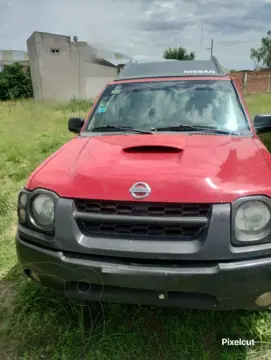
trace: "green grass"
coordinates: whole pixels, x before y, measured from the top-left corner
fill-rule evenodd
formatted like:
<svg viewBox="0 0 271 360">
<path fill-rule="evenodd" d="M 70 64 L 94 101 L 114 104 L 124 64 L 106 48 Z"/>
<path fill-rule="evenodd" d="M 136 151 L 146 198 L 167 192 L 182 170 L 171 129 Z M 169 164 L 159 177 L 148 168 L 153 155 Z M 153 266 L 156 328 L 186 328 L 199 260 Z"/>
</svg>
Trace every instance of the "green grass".
<svg viewBox="0 0 271 360">
<path fill-rule="evenodd" d="M 185 311 L 178 309 L 101 304 L 92 304 L 86 305 L 74 302 L 51 291 L 29 282 L 22 276 L 17 262 L 14 243 L 16 228 L 16 204 L 18 191 L 25 183 L 27 177 L 41 161 L 73 136 L 67 130 L 67 120 L 70 115 L 85 115 L 89 104 L 81 103 L 79 112 L 78 103 L 74 102 L 67 106 L 37 104 L 31 101 L 16 103 L 0 103 L 0 110 L 0 293 L 0 359 L 47 360 L 145 360 L 149 359 L 166 360 L 243 360 L 260 360 L 271 359 L 271 312 L 247 312 L 243 311 L 229 312 L 217 312 Z M 271 112 L 271 95 L 247 96 L 247 101 L 251 114 Z M 221 337 L 251 339 L 258 342 L 255 347 L 221 347 Z M 271 140 L 266 135 L 264 140 L 271 151 Z"/>
</svg>

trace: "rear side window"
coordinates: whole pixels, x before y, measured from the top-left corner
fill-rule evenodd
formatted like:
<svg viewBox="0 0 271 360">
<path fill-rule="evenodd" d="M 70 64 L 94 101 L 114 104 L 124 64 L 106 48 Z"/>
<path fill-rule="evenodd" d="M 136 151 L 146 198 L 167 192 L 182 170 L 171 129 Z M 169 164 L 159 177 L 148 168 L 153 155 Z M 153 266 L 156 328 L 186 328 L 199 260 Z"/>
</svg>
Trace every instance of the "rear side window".
<svg viewBox="0 0 271 360">
<path fill-rule="evenodd" d="M 116 84 L 108 86 L 90 119 L 86 130 L 90 130 L 95 127 L 110 125 L 118 125 L 135 127 L 146 129 L 169 126 L 182 125 L 214 126 L 220 129 L 240 131 L 249 130 L 249 126 L 243 110 L 231 81 L 203 80 L 196 81 L 192 80 L 186 81 L 180 81 L 143 82 L 120 84 Z"/>
</svg>

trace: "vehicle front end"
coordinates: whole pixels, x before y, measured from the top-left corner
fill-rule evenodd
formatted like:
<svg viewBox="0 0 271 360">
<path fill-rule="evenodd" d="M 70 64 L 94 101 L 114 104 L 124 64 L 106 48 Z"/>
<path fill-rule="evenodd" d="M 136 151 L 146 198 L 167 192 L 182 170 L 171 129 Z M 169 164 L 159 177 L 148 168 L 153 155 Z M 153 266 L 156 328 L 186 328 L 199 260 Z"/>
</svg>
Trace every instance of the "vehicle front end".
<svg viewBox="0 0 271 360">
<path fill-rule="evenodd" d="M 97 301 L 168 306 L 199 309 L 265 309 L 271 305 L 271 206 L 270 155 L 257 137 L 230 79 L 210 79 L 137 81 L 110 84 L 92 110 L 84 125 L 78 119 L 71 122 L 70 130 L 78 128 L 80 135 L 65 145 L 42 164 L 30 177 L 18 200 L 18 229 L 16 239 L 17 254 L 25 275 L 42 285 L 66 292 L 67 297 Z M 202 105 L 206 100 L 206 93 L 212 104 L 219 104 L 202 112 Z M 195 114 L 189 101 L 192 97 L 201 115 Z M 180 105 L 185 111 L 176 119 Z M 161 104 L 168 104 L 165 110 Z"/>
<path fill-rule="evenodd" d="M 25 190 L 21 191 L 18 209 L 20 222 L 17 235 L 17 250 L 20 262 L 26 275 L 46 286 L 65 291 L 67 296 L 102 301 L 177 306 L 191 308 L 215 309 L 254 308 L 269 306 L 271 302 L 271 292 L 270 283 L 271 269 L 270 198 L 262 196 L 240 198 L 232 204 L 182 203 L 162 203 L 154 202 L 89 200 L 61 198 L 49 191 L 38 189 L 32 192 Z M 250 214 L 251 218 L 244 220 L 244 211 Z"/>
</svg>

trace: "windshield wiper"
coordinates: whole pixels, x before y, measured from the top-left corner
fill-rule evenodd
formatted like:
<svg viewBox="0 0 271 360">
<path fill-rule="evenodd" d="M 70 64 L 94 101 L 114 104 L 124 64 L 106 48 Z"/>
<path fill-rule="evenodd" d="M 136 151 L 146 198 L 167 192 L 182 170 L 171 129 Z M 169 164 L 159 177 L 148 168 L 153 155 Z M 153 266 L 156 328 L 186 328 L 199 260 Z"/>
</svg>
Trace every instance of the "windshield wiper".
<svg viewBox="0 0 271 360">
<path fill-rule="evenodd" d="M 175 126 L 169 126 L 154 128 L 150 129 L 153 131 L 196 131 L 209 132 L 221 134 L 230 134 L 239 135 L 239 133 L 235 131 L 226 130 L 222 130 L 215 127 L 209 126 L 211 127 L 205 126 L 201 126 L 183 125 L 179 125 Z"/>
<path fill-rule="evenodd" d="M 89 131 L 97 132 L 102 131 L 130 131 L 143 134 L 152 134 L 154 133 L 150 130 L 137 129 L 132 127 L 127 126 L 115 125 L 104 125 L 106 126 L 95 127 Z"/>
</svg>

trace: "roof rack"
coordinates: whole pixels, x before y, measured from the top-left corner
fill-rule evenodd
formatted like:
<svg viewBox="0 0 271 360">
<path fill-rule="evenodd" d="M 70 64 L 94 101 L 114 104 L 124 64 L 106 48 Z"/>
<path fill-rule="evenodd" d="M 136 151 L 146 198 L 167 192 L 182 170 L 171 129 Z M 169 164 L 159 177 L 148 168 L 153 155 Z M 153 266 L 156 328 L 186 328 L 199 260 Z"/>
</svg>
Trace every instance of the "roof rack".
<svg viewBox="0 0 271 360">
<path fill-rule="evenodd" d="M 185 60 L 181 61 L 175 60 L 167 60 L 148 62 L 128 62 L 123 68 L 121 72 L 117 75 L 116 81 L 145 78 L 179 77 L 200 76 L 225 76 L 227 73 L 223 69 L 215 56 L 209 60 Z"/>
</svg>

